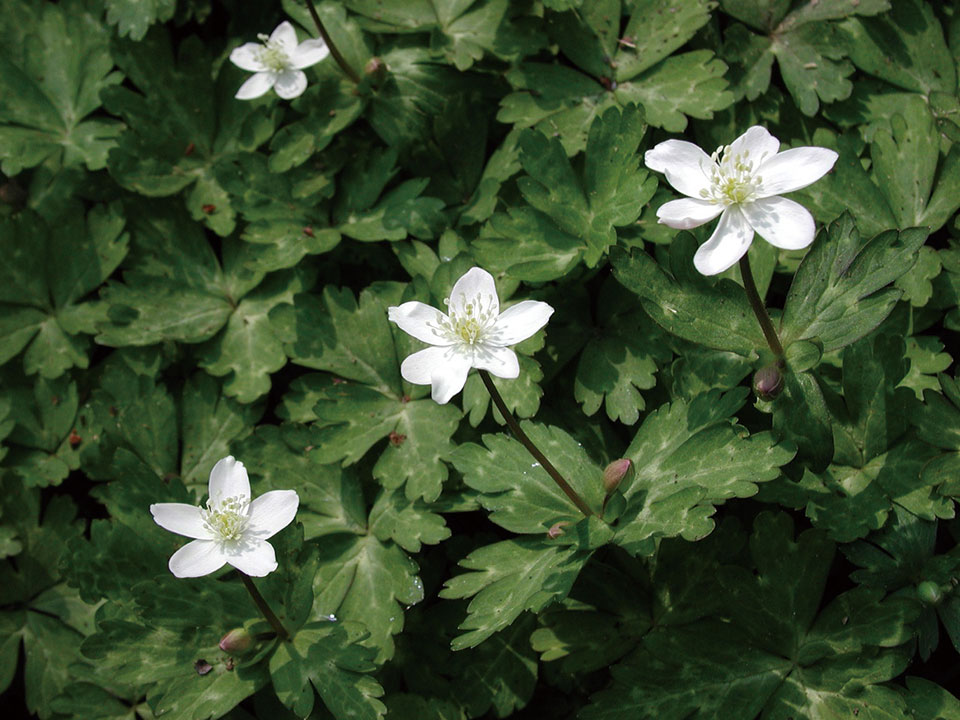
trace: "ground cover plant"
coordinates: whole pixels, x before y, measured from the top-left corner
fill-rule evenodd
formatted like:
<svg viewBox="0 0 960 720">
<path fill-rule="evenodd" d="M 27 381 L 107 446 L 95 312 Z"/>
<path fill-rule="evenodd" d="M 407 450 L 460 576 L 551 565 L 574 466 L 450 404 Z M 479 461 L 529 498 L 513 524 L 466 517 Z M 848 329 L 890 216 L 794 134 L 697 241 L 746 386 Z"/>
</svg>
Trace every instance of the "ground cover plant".
<svg viewBox="0 0 960 720">
<path fill-rule="evenodd" d="M 13 718 L 442 720 L 563 718 L 590 720 L 960 718 L 960 524 L 960 388 L 952 366 L 960 322 L 960 2 L 887 0 L 0 0 L 0 714 Z"/>
</svg>

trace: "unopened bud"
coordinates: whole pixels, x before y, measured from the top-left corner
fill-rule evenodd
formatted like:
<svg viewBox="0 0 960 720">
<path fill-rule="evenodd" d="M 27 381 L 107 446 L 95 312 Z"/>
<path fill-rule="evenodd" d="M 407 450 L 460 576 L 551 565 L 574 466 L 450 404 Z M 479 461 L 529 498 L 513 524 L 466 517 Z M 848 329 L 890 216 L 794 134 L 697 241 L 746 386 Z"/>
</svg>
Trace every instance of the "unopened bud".
<svg viewBox="0 0 960 720">
<path fill-rule="evenodd" d="M 232 655 L 240 655 L 247 651 L 251 646 L 253 642 L 253 638 L 244 628 L 236 628 L 225 634 L 219 642 L 219 646 L 221 650 Z"/>
<path fill-rule="evenodd" d="M 568 521 L 559 521 L 552 526 L 548 531 L 547 534 L 549 538 L 554 539 L 559 537 L 565 533 L 564 528 L 572 524 Z"/>
<path fill-rule="evenodd" d="M 370 78 L 374 85 L 379 85 L 385 78 L 387 70 L 387 65 L 381 58 L 375 56 L 368 61 L 364 68 L 365 75 Z"/>
<path fill-rule="evenodd" d="M 942 599 L 942 594 L 940 586 L 936 583 L 932 581 L 923 581 L 917 585 L 917 593 L 920 600 L 929 605 L 938 605 Z"/>
<path fill-rule="evenodd" d="M 603 473 L 603 485 L 605 490 L 608 495 L 614 492 L 619 486 L 623 479 L 629 471 L 632 465 L 631 461 L 627 458 L 621 458 L 610 463 L 605 469 Z"/>
<path fill-rule="evenodd" d="M 783 375 L 779 367 L 775 364 L 771 364 L 759 369 L 754 376 L 753 383 L 754 391 L 761 400 L 772 400 L 778 396 L 782 390 L 783 386 Z"/>
</svg>

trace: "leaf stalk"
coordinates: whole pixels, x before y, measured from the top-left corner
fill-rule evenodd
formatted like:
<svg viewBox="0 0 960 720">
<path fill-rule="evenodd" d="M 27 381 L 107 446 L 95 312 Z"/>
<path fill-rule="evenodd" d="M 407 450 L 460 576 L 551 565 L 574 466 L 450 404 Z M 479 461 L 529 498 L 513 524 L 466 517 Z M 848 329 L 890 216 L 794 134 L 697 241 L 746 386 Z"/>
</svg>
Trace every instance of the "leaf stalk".
<svg viewBox="0 0 960 720">
<path fill-rule="evenodd" d="M 739 262 L 742 279 L 747 298 L 760 325 L 769 347 L 778 358 L 783 358 L 784 351 L 771 319 L 758 293 L 747 254 L 744 254 Z"/>
<path fill-rule="evenodd" d="M 238 575 L 251 596 L 254 602 L 264 617 L 274 629 L 278 637 L 283 641 L 289 641 L 290 635 L 278 617 L 273 611 L 255 585 L 251 577 L 239 570 L 237 570 Z"/>
<path fill-rule="evenodd" d="M 479 374 L 494 403 L 513 433 L 517 439 L 540 464 L 558 486 L 585 516 L 589 517 L 594 514 L 586 503 L 524 432 L 507 407 L 503 399 L 486 370 L 478 369 Z"/>
<path fill-rule="evenodd" d="M 316 26 L 321 37 L 329 49 L 332 56 L 342 70 L 354 83 L 360 85 L 361 79 L 357 73 L 350 65 L 333 42 L 326 30 L 321 20 L 314 4 L 313 0 L 305 0 L 307 8 Z"/>
</svg>

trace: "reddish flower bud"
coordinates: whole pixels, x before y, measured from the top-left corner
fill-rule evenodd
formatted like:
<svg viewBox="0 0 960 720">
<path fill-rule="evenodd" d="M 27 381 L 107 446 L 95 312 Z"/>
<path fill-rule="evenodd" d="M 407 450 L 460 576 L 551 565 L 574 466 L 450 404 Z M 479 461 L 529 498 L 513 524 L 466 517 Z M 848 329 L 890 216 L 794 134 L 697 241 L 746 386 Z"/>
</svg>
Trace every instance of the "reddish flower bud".
<svg viewBox="0 0 960 720">
<path fill-rule="evenodd" d="M 772 400 L 778 396 L 783 388 L 783 375 L 779 367 L 775 363 L 764 367 L 757 371 L 753 380 L 753 387 L 758 397 L 762 400 Z"/>
<path fill-rule="evenodd" d="M 552 526 L 548 531 L 547 534 L 549 538 L 554 539 L 559 537 L 565 533 L 564 528 L 572 524 L 568 521 L 559 521 Z"/>
<path fill-rule="evenodd" d="M 375 84 L 379 84 L 385 77 L 387 70 L 387 65 L 380 57 L 372 57 L 367 63 L 364 68 L 364 72 Z"/>
<path fill-rule="evenodd" d="M 603 485 L 607 494 L 614 492 L 618 487 L 632 466 L 631 461 L 627 458 L 621 458 L 610 463 L 605 469 L 603 473 Z"/>
<path fill-rule="evenodd" d="M 221 650 L 232 655 L 240 655 L 247 651 L 253 643 L 253 638 L 244 628 L 236 628 L 224 635 L 218 644 Z"/>
</svg>

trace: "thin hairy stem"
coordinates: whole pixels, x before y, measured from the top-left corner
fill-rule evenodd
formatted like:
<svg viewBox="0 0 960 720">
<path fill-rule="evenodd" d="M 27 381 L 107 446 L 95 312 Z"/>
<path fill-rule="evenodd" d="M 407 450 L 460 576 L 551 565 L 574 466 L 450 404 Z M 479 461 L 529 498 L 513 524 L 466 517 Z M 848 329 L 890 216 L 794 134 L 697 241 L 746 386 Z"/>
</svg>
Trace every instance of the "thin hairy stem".
<svg viewBox="0 0 960 720">
<path fill-rule="evenodd" d="M 321 37 L 324 41 L 330 51 L 331 55 L 346 75 L 356 84 L 361 83 L 361 78 L 357 73 L 349 64 L 333 42 L 325 29 L 314 4 L 313 0 L 306 0 L 306 6 L 316 26 Z"/>
<path fill-rule="evenodd" d="M 744 254 L 739 263 L 743 284 L 747 297 L 760 325 L 769 347 L 778 358 L 782 358 L 784 354 L 783 348 L 772 322 L 763 302 L 759 296 L 754 280 L 747 254 Z"/>
<path fill-rule="evenodd" d="M 290 639 L 290 635 L 277 616 L 272 610 L 249 576 L 238 570 L 237 571 L 242 581 L 261 613 L 273 628 L 280 639 L 286 641 Z"/>
</svg>

